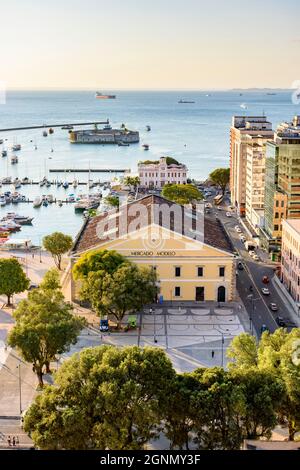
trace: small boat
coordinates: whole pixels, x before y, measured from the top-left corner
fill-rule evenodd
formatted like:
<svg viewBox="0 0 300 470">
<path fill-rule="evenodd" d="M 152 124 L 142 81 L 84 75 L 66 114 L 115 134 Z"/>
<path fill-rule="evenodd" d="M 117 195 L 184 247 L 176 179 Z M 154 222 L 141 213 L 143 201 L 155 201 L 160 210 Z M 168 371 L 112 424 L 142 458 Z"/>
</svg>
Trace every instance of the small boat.
<svg viewBox="0 0 300 470">
<path fill-rule="evenodd" d="M 4 140 L 3 142 L 3 139 L 0 139 L 0 145 L 3 144 Z"/>
<path fill-rule="evenodd" d="M 57 187 L 59 187 L 63 184 L 62 183 L 61 181 L 57 181 Z"/>
<path fill-rule="evenodd" d="M 195 102 L 196 101 L 184 100 L 182 99 L 178 101 L 178 104 L 194 104 Z"/>
<path fill-rule="evenodd" d="M 49 134 L 53 134 L 54 132 L 53 128 L 49 128 Z"/>
<path fill-rule="evenodd" d="M 78 185 L 78 181 L 76 180 L 74 180 L 72 186 L 73 184 L 73 188 L 76 188 Z"/>
<path fill-rule="evenodd" d="M 15 151 L 20 151 L 21 149 L 21 145 L 19 144 L 15 144 L 12 146 L 12 150 Z"/>
<path fill-rule="evenodd" d="M 58 200 L 58 203 L 59 207 L 62 207 L 63 205 L 62 201 L 60 200 Z"/>
<path fill-rule="evenodd" d="M 41 197 L 38 196 L 38 198 L 37 196 L 33 202 L 33 206 L 34 208 L 38 208 L 42 205 L 42 201 Z"/>
<path fill-rule="evenodd" d="M 67 189 L 69 186 L 69 184 L 66 180 L 62 185 L 64 189 Z"/>
<path fill-rule="evenodd" d="M 0 199 L 0 206 L 2 207 L 6 205 L 6 198 L 3 196 L 1 196 Z"/>
<path fill-rule="evenodd" d="M 11 184 L 12 182 L 12 178 L 10 177 L 4 177 L 2 180 L 2 184 Z"/>
<path fill-rule="evenodd" d="M 65 125 L 60 128 L 63 130 L 72 130 L 74 127 L 71 125 Z"/>
<path fill-rule="evenodd" d="M 76 199 L 74 194 L 71 194 L 67 196 L 66 201 L 66 202 L 71 203 L 75 202 Z"/>
<path fill-rule="evenodd" d="M 149 150 L 149 145 L 147 144 L 143 144 L 144 151 L 145 150 Z"/>
<path fill-rule="evenodd" d="M 146 129 L 149 133 L 151 131 L 151 127 L 152 126 L 148 125 L 147 124 Z"/>
<path fill-rule="evenodd" d="M 54 198 L 52 194 L 47 194 L 49 195 L 44 195 L 43 198 L 44 201 L 45 199 L 48 203 L 52 203 L 54 202 Z"/>
<path fill-rule="evenodd" d="M 42 135 L 44 136 L 42 137 L 47 137 L 48 135 L 47 131 L 44 130 Z"/>
<path fill-rule="evenodd" d="M 29 178 L 28 177 L 24 177 L 21 181 L 22 184 L 29 184 Z"/>
<path fill-rule="evenodd" d="M 21 187 L 21 183 L 22 182 L 18 181 L 15 183 L 14 184 L 15 189 L 19 189 Z"/>
<path fill-rule="evenodd" d="M 244 103 L 243 103 L 239 106 L 243 109 L 247 109 L 247 105 Z"/>
<path fill-rule="evenodd" d="M 15 155 L 11 157 L 11 164 L 17 164 L 18 162 L 18 157 Z"/>
<path fill-rule="evenodd" d="M 46 187 L 51 187 L 51 182 L 47 180 L 46 183 Z"/>
<path fill-rule="evenodd" d="M 118 146 L 126 146 L 126 147 L 130 145 L 129 143 L 123 142 L 122 141 L 118 143 Z"/>
<path fill-rule="evenodd" d="M 12 220 L 7 220 L 9 221 L 0 222 L 0 227 L 4 229 L 4 231 L 6 231 L 13 232 L 18 231 L 21 229 L 21 225 L 16 223 Z"/>
<path fill-rule="evenodd" d="M 7 155 L 7 150 L 2 150 L 1 155 L 3 156 L 1 157 L 6 157 Z"/>
<path fill-rule="evenodd" d="M 46 207 L 47 207 L 49 203 L 48 202 L 46 199 L 44 201 L 43 199 L 42 205 Z"/>
<path fill-rule="evenodd" d="M 100 99 L 116 99 L 116 95 L 113 95 L 103 94 L 97 91 L 95 95 L 95 98 Z"/>
</svg>

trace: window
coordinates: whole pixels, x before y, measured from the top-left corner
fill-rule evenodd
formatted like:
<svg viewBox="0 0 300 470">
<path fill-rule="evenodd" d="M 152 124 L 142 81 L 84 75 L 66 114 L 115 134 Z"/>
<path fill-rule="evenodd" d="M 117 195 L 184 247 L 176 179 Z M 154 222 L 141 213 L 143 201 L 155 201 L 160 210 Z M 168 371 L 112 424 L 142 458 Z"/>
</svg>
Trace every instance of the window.
<svg viewBox="0 0 300 470">
<path fill-rule="evenodd" d="M 197 269 L 197 273 L 198 277 L 202 277 L 203 275 L 203 267 L 198 267 Z"/>
<path fill-rule="evenodd" d="M 219 275 L 220 277 L 224 277 L 225 275 L 225 267 L 219 267 Z"/>
<path fill-rule="evenodd" d="M 181 288 L 177 286 L 176 288 L 175 286 L 175 297 L 180 297 L 181 293 Z"/>
<path fill-rule="evenodd" d="M 180 277 L 181 275 L 181 267 L 175 267 L 175 277 Z"/>
</svg>

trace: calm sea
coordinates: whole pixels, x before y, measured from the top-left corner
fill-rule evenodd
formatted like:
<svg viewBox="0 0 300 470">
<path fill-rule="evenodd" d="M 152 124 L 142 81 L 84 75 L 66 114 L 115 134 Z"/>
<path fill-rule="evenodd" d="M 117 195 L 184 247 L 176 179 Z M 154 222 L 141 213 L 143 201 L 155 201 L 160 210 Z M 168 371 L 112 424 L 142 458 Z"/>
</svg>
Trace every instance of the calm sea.
<svg viewBox="0 0 300 470">
<path fill-rule="evenodd" d="M 80 145 L 71 145 L 68 140 L 68 132 L 57 128 L 52 136 L 42 137 L 42 130 L 0 132 L 0 139 L 4 139 L 4 144 L 0 147 L 8 149 L 8 157 L 0 158 L 0 177 L 9 176 L 22 178 L 26 176 L 34 180 L 39 180 L 46 175 L 50 179 L 58 178 L 72 180 L 76 178 L 85 181 L 89 175 L 72 173 L 68 178 L 63 175 L 49 174 L 50 168 L 111 168 L 129 168 L 135 172 L 137 168 L 137 161 L 144 159 L 156 159 L 163 155 L 170 155 L 188 166 L 190 178 L 205 179 L 215 167 L 227 167 L 229 163 L 229 130 L 232 114 L 260 114 L 264 112 L 275 127 L 281 120 L 290 120 L 294 114 L 300 114 L 300 107 L 292 103 L 291 92 L 278 92 L 274 95 L 268 95 L 266 90 L 251 92 L 206 92 L 164 92 L 117 92 L 117 100 L 96 100 L 93 92 L 40 91 L 30 92 L 8 92 L 5 106 L 0 104 L 0 128 L 72 122 L 78 122 L 109 119 L 112 126 L 119 126 L 124 122 L 129 129 L 139 130 L 141 143 L 129 147 Z M 43 236 L 55 230 L 60 230 L 75 236 L 82 223 L 82 215 L 75 215 L 73 205 L 64 205 L 61 209 L 56 205 L 34 209 L 31 204 L 19 204 L 0 207 L 0 217 L 8 211 L 14 211 L 21 214 L 34 216 L 34 226 L 24 228 L 13 237 L 23 238 L 28 237 L 35 243 L 39 243 Z M 32 199 L 38 195 L 50 193 L 60 199 L 75 191 L 71 188 L 65 190 L 52 187 L 47 189 L 36 186 L 26 186 L 18 191 Z M 16 166 L 10 164 L 11 153 L 10 148 L 13 143 L 22 144 L 22 150 L 18 152 L 19 162 Z M 113 174 L 92 174 L 94 180 L 110 180 Z M 180 99 L 193 100 L 196 104 L 177 104 Z M 146 153 L 141 146 L 145 143 L 150 144 L 150 150 Z M 76 189 L 77 193 L 87 192 L 85 185 Z M 146 132 L 146 124 L 151 126 L 151 132 Z M 1 191 L 12 189 L 6 186 Z"/>
</svg>

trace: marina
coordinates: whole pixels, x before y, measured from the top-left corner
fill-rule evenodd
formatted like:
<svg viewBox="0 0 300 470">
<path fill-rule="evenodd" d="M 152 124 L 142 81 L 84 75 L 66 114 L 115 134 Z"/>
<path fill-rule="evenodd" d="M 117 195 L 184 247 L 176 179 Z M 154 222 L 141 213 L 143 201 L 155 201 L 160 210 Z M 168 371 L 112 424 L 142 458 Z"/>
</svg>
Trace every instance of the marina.
<svg viewBox="0 0 300 470">
<path fill-rule="evenodd" d="M 101 190 L 117 176 L 123 176 L 130 170 L 132 175 L 136 174 L 138 161 L 145 161 L 145 152 L 150 160 L 158 160 L 163 155 L 169 155 L 188 166 L 192 178 L 204 180 L 213 168 L 226 166 L 228 162 L 228 124 L 233 114 L 240 112 L 241 98 L 239 92 L 214 92 L 208 101 L 205 92 L 185 92 L 183 99 L 196 102 L 192 106 L 176 104 L 182 98 L 178 92 L 117 92 L 118 100 L 96 100 L 94 92 L 82 91 L 67 92 L 63 91 L 17 92 L 8 91 L 6 105 L 0 108 L 0 179 L 2 186 L 0 192 L 18 192 L 21 196 L 8 203 L 0 197 L 0 218 L 13 211 L 33 219 L 33 225 L 24 225 L 21 230 L 12 234 L 11 239 L 27 238 L 37 245 L 46 234 L 58 230 L 75 236 L 82 223 L 84 213 L 75 211 L 73 200 L 83 195 Z M 128 145 L 84 144 L 74 145 L 69 142 L 69 131 L 80 130 L 80 126 L 93 127 L 97 122 L 100 128 L 109 125 L 114 129 L 133 129 L 139 132 L 140 144 Z M 264 92 L 243 93 L 250 113 L 261 113 L 262 106 L 273 121 L 278 121 L 273 101 L 279 102 L 281 116 L 290 116 L 293 111 L 289 92 L 278 93 L 274 96 L 269 96 Z M 54 201 L 34 208 L 33 200 L 52 195 Z M 18 163 L 11 164 L 11 156 L 18 156 Z M 20 145 L 22 149 L 13 151 L 13 145 Z M 217 143 L 214 136 L 217 129 L 219 138 Z M 48 136 L 43 136 L 44 130 Z"/>
</svg>

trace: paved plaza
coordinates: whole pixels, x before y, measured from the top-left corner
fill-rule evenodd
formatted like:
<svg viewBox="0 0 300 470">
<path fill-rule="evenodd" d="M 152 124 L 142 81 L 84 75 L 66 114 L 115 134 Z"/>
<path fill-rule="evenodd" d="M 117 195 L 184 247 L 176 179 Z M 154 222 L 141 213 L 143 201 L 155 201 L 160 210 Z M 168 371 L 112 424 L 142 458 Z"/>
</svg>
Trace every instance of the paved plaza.
<svg viewBox="0 0 300 470">
<path fill-rule="evenodd" d="M 101 343 L 120 346 L 127 345 L 154 346 L 163 348 L 169 356 L 178 372 L 186 372 L 202 366 L 227 366 L 226 350 L 232 339 L 247 329 L 247 325 L 244 321 L 243 314 L 238 304 L 233 303 L 229 306 L 219 307 L 213 303 L 202 306 L 173 306 L 169 307 L 159 306 L 152 306 L 152 313 L 148 308 L 138 315 L 138 328 L 132 331 L 106 334 L 100 334 Z M 81 337 L 80 341 L 71 350 L 80 350 L 83 346 L 82 342 L 91 343 L 91 339 Z M 99 319 L 90 331 L 90 335 L 99 336 Z M 123 322 L 126 323 L 126 317 Z"/>
</svg>

